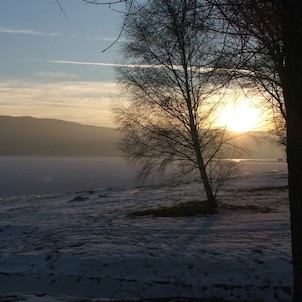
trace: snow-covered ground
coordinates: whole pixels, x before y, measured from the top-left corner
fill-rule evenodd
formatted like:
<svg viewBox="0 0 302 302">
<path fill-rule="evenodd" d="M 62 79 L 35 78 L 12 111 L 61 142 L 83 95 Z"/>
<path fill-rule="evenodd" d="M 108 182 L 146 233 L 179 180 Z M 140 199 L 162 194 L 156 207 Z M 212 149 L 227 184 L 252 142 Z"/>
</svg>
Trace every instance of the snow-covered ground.
<svg viewBox="0 0 302 302">
<path fill-rule="evenodd" d="M 6 299 L 29 301 L 80 301 L 79 298 L 134 299 L 169 296 L 196 297 L 221 297 L 225 299 L 253 299 L 260 298 L 267 302 L 290 301 L 292 280 L 289 216 L 287 191 L 286 164 L 281 162 L 255 162 L 243 164 L 238 174 L 219 195 L 220 204 L 229 205 L 219 209 L 217 214 L 206 217 L 164 218 L 145 217 L 132 218 L 127 216 L 134 211 L 200 199 L 203 193 L 199 185 L 194 183 L 175 186 L 159 185 L 136 187 L 114 187 L 54 195 L 41 195 L 11 196 L 0 199 L 0 297 L 12 297 Z"/>
</svg>

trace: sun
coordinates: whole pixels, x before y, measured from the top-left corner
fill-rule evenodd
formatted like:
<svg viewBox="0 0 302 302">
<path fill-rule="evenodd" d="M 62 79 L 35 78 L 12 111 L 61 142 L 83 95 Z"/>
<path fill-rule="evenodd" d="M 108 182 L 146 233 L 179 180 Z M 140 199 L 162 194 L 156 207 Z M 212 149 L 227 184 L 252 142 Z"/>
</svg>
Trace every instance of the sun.
<svg viewBox="0 0 302 302">
<path fill-rule="evenodd" d="M 240 132 L 246 132 L 253 131 L 259 128 L 261 123 L 261 114 L 260 110 L 252 106 L 247 103 L 241 103 L 239 104 L 235 104 L 224 106 L 221 110 L 218 116 L 218 125 L 227 129 L 231 131 Z"/>
</svg>

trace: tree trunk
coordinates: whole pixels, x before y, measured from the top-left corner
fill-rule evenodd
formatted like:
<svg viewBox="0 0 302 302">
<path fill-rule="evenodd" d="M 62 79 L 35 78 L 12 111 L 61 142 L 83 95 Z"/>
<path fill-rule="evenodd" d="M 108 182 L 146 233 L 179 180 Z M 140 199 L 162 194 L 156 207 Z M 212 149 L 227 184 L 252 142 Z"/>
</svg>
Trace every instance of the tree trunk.
<svg viewBox="0 0 302 302">
<path fill-rule="evenodd" d="M 214 209 L 217 207 L 217 202 L 212 190 L 209 179 L 206 169 L 203 156 L 201 150 L 201 145 L 197 128 L 196 124 L 196 120 L 194 117 L 192 106 L 192 101 L 190 85 L 190 80 L 188 71 L 188 67 L 186 63 L 185 47 L 182 48 L 183 58 L 183 63 L 185 84 L 186 96 L 187 107 L 189 116 L 190 124 L 190 128 L 192 140 L 194 147 L 195 154 L 198 166 L 200 177 L 203 183 L 208 203 L 208 207 Z M 180 43 L 183 45 L 186 43 Z"/>
<path fill-rule="evenodd" d="M 217 204 L 215 196 L 213 194 L 212 190 L 206 169 L 203 156 L 201 150 L 201 144 L 200 144 L 198 132 L 192 108 L 192 102 L 190 97 L 189 86 L 188 84 L 186 85 L 187 89 L 187 93 L 189 97 L 187 97 L 187 106 L 189 115 L 190 123 L 190 130 L 193 144 L 197 163 L 200 176 L 201 180 L 202 180 L 207 198 L 208 204 L 209 207 L 213 209 L 217 207 Z M 187 75 L 187 72 L 184 73 Z"/>
<path fill-rule="evenodd" d="M 192 108 L 192 101 L 190 97 L 188 97 L 187 102 L 188 111 L 189 115 L 190 123 L 190 130 L 197 162 L 201 180 L 202 180 L 207 198 L 209 208 L 215 209 L 217 206 L 217 202 L 212 190 L 206 169 L 203 156 L 201 150 L 201 144 L 200 144 L 198 132 Z M 189 87 L 188 83 L 186 86 L 187 88 L 187 95 L 190 96 Z M 186 77 L 185 77 L 187 80 L 187 71 L 186 73 L 185 71 Z M 186 71 L 186 67 L 185 70 Z"/>
<path fill-rule="evenodd" d="M 203 182 L 204 188 L 206 193 L 208 204 L 213 209 L 217 207 L 217 202 L 215 196 L 213 195 L 212 188 L 210 185 L 209 179 L 207 174 L 206 171 L 203 158 L 201 154 L 200 149 L 198 150 L 196 150 L 196 154 L 200 176 Z"/>
<path fill-rule="evenodd" d="M 285 68 L 285 80 L 283 84 L 284 92 L 284 97 L 287 113 L 287 153 L 288 169 L 289 195 L 291 222 L 292 246 L 293 269 L 294 277 L 294 285 L 293 302 L 302 302 L 302 5 L 301 0 L 286 0 L 284 10 L 284 38 L 286 55 Z"/>
<path fill-rule="evenodd" d="M 206 195 L 207 196 L 208 206 L 213 209 L 217 207 L 217 202 L 212 190 L 206 169 L 203 156 L 202 157 L 200 142 L 199 143 L 198 132 L 196 126 L 194 122 L 193 116 L 190 111 L 190 118 L 192 118 L 191 125 L 191 130 L 192 140 L 194 144 L 194 149 L 198 166 L 200 177 L 203 183 Z"/>
<path fill-rule="evenodd" d="M 288 144 L 287 157 L 289 174 L 288 175 L 290 208 L 291 222 L 292 250 L 294 281 L 294 291 L 293 302 L 302 302 L 302 141 L 302 99 L 302 95 L 300 96 L 301 104 L 299 108 L 288 110 L 288 122 L 287 126 L 288 132 Z"/>
</svg>

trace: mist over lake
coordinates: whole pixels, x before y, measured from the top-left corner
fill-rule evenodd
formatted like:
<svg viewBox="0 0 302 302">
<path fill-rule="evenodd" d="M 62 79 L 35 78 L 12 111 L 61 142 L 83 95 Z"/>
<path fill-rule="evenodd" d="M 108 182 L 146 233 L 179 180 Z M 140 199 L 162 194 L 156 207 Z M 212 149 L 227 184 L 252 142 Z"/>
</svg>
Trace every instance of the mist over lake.
<svg viewBox="0 0 302 302">
<path fill-rule="evenodd" d="M 113 157 L 17 157 L 4 156 L 0 158 L 0 196 L 4 196 L 38 194 L 56 194 L 109 187 L 126 187 L 139 185 L 139 181 L 135 179 L 136 173 L 135 168 L 129 166 L 123 158 Z M 285 162 L 264 160 L 244 161 L 239 163 L 239 174 L 251 174 L 278 171 L 287 171 L 287 165 Z"/>
<path fill-rule="evenodd" d="M 119 186 L 132 186 L 136 184 L 135 179 L 135 171 L 128 166 L 126 162 L 122 158 L 96 157 L 0 157 L 0 196 L 10 195 L 33 194 L 53 194 L 92 189 L 104 187 Z"/>
</svg>

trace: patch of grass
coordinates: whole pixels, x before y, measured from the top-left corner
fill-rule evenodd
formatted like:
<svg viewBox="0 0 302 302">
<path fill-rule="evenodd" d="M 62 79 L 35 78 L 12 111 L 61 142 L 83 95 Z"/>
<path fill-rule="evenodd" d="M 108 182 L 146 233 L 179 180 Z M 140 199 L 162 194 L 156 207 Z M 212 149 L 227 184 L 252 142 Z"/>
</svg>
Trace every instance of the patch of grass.
<svg viewBox="0 0 302 302">
<path fill-rule="evenodd" d="M 85 201 L 89 199 L 90 198 L 80 195 L 78 195 L 74 197 L 71 201 Z"/>
<path fill-rule="evenodd" d="M 219 207 L 224 209 L 238 211 L 251 211 L 261 213 L 269 213 L 273 210 L 269 207 L 264 207 L 250 204 L 246 205 L 240 205 L 224 204 L 220 204 Z"/>
<path fill-rule="evenodd" d="M 20 299 L 18 299 L 18 297 L 14 295 L 8 295 L 6 296 L 0 296 L 0 302 L 9 302 L 20 301 Z"/>
<path fill-rule="evenodd" d="M 264 302 L 266 301 L 262 299 L 246 300 L 239 299 L 231 300 L 227 300 L 220 298 L 191 298 L 183 297 L 185 298 L 179 297 L 171 298 L 166 298 L 162 297 L 164 298 L 154 298 L 138 300 L 111 300 L 109 301 L 116 302 Z"/>
<path fill-rule="evenodd" d="M 156 300 L 146 300 L 146 302 L 173 302 L 171 301 L 178 302 L 264 302 L 264 300 L 228 300 L 217 298 L 183 298 L 165 299 L 160 299 L 160 298 Z"/>
<path fill-rule="evenodd" d="M 136 211 L 129 214 L 128 217 L 132 218 L 144 216 L 161 217 L 183 217 L 202 216 L 206 216 L 211 215 L 217 213 L 217 208 L 213 208 L 207 201 L 193 201 L 189 202 L 181 203 L 166 207 L 161 207 L 143 210 L 141 211 Z M 238 211 L 250 211 L 260 213 L 269 213 L 273 210 L 269 207 L 255 205 L 251 204 L 243 205 L 223 204 L 219 204 L 218 209 L 220 208 L 229 210 Z"/>
<path fill-rule="evenodd" d="M 132 218 L 142 216 L 165 217 L 180 217 L 201 216 L 205 216 L 217 213 L 216 212 L 216 209 L 211 206 L 207 201 L 190 201 L 192 202 L 181 203 L 167 207 L 162 207 L 153 209 L 149 209 L 141 211 L 137 211 L 127 215 Z"/>
<path fill-rule="evenodd" d="M 261 299 L 247 300 L 239 299 L 231 300 L 219 298 L 201 298 L 179 297 L 163 297 L 161 298 L 138 299 L 134 300 L 128 299 L 121 299 L 123 300 L 118 299 L 104 300 L 100 299 L 88 298 L 75 298 L 70 301 L 75 302 L 109 302 L 107 301 L 116 302 L 262 302 L 266 301 Z M 13 295 L 7 295 L 2 296 L 1 294 L 0 298 L 0 302 L 14 302 L 27 300 L 27 299 Z M 38 297 L 42 297 L 49 294 L 46 293 L 42 293 L 44 294 L 33 294 Z"/>
<path fill-rule="evenodd" d="M 259 187 L 251 188 L 241 189 L 236 192 L 257 192 L 274 191 L 280 191 L 287 190 L 288 188 L 287 184 L 286 186 L 273 186 Z"/>
</svg>

